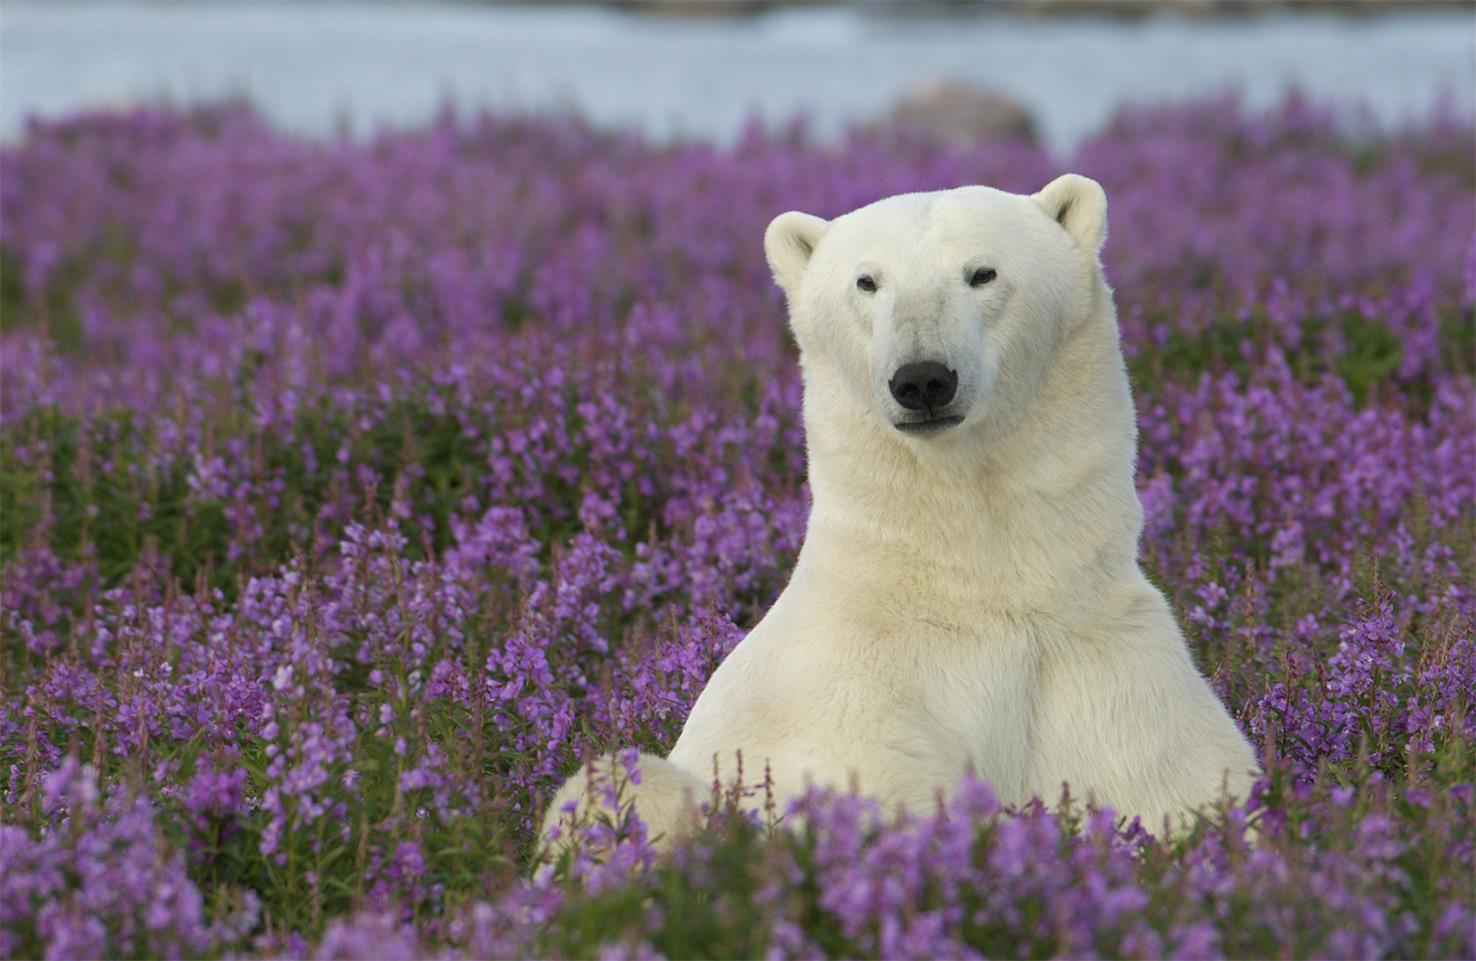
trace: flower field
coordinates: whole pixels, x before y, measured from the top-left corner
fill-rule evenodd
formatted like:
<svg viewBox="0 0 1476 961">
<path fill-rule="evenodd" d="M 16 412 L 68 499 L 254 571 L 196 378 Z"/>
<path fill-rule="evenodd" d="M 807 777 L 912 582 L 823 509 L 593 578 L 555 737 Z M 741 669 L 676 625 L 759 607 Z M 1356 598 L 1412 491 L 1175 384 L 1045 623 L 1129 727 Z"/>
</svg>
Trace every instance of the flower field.
<svg viewBox="0 0 1476 961">
<path fill-rule="evenodd" d="M 1010 141 L 954 149 L 882 130 L 826 145 L 795 129 L 747 133 L 730 147 L 654 144 L 564 118 L 447 117 L 422 130 L 321 143 L 277 133 L 243 105 L 101 114 L 35 125 L 0 157 L 0 859 L 0 952 L 8 957 L 197 956 L 1476 957 L 1476 133 L 1444 112 L 1397 130 L 1293 99 L 1267 115 L 1220 101 L 1125 112 L 1068 158 Z M 1110 200 L 1106 253 L 1139 410 L 1144 567 L 1174 602 L 1196 660 L 1259 750 L 1268 773 L 1251 800 L 1175 838 L 1055 799 L 1003 812 L 985 783 L 967 782 L 933 814 L 892 821 L 861 797 L 812 795 L 801 830 L 771 830 L 716 797 L 709 831 L 668 859 L 654 859 L 638 822 L 606 826 L 587 852 L 534 879 L 535 824 L 550 793 L 584 760 L 617 746 L 669 749 L 707 675 L 779 592 L 802 540 L 807 509 L 798 366 L 760 240 L 770 217 L 793 207 L 830 217 L 890 193 L 980 182 L 1030 192 L 1067 169 L 1101 180 Z"/>
</svg>

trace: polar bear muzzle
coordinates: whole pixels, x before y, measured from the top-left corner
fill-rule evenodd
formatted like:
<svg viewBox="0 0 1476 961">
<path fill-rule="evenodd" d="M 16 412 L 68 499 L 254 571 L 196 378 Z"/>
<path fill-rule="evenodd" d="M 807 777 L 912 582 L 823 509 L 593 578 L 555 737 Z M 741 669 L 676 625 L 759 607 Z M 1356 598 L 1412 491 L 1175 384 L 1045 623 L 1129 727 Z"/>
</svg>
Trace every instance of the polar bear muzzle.
<svg viewBox="0 0 1476 961">
<path fill-rule="evenodd" d="M 934 433 L 961 423 L 964 418 L 959 415 L 946 413 L 946 409 L 956 396 L 959 374 L 938 361 L 907 362 L 899 367 L 888 382 L 888 389 L 898 404 L 906 410 L 920 414 L 919 418 L 898 422 L 893 426 L 906 433 L 923 434 Z"/>
</svg>

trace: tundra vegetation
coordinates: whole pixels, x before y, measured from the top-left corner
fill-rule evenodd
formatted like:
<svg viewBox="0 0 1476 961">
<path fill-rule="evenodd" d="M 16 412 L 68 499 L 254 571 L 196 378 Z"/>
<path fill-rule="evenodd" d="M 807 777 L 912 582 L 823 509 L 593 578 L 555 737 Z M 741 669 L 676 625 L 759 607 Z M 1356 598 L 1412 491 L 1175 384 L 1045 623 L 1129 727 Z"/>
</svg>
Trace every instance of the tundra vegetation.
<svg viewBox="0 0 1476 961">
<path fill-rule="evenodd" d="M 1469 121 L 1440 110 L 1396 130 L 1297 99 L 1260 114 L 1227 99 L 1123 113 L 1067 158 L 1016 141 L 945 145 L 883 127 L 824 144 L 802 128 L 747 132 L 730 146 L 660 145 L 565 118 L 445 117 L 423 129 L 322 143 L 278 133 L 242 104 L 92 114 L 37 124 L 0 156 L 0 792 L 0 951 L 7 956 L 1068 956 L 1475 957 L 1476 577 L 1476 139 Z M 1259 751 L 1267 772 L 1249 801 L 1176 836 L 1056 797 L 1003 811 L 986 784 L 969 780 L 935 812 L 894 820 L 862 797 L 814 794 L 797 802 L 797 830 L 775 831 L 716 796 L 708 830 L 668 858 L 654 858 L 636 820 L 596 825 L 589 846 L 534 878 L 535 826 L 550 792 L 583 761 L 617 745 L 664 753 L 712 669 L 778 593 L 800 543 L 808 506 L 795 353 L 759 241 L 772 214 L 794 208 L 832 216 L 887 194 L 981 182 L 1027 193 L 1068 168 L 1101 180 L 1111 203 L 1105 265 L 1116 294 L 1139 412 L 1144 564 L 1179 613 L 1195 658 Z"/>
</svg>

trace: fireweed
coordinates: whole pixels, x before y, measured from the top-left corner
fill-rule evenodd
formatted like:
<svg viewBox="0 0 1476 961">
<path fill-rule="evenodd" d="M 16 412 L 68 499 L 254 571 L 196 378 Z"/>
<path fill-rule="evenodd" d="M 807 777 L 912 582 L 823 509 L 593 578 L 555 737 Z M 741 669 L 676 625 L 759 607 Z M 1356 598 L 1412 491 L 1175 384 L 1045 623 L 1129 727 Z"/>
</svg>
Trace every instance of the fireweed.
<svg viewBox="0 0 1476 961">
<path fill-rule="evenodd" d="M 619 956 L 1476 956 L 1473 531 L 1476 172 L 1470 123 L 1442 112 L 1397 131 L 1294 100 L 1259 116 L 1230 101 L 1125 113 L 1066 159 L 1009 141 L 954 149 L 881 132 L 823 146 L 802 129 L 746 133 L 733 147 L 659 146 L 564 119 L 471 118 L 363 141 L 308 142 L 273 131 L 243 105 L 91 115 L 33 126 L 0 157 L 0 493 L 3 497 L 0 687 L 0 950 L 12 955 Z M 1100 179 L 1112 204 L 1107 255 L 1140 412 L 1145 565 L 1173 599 L 1198 662 L 1260 749 L 1268 774 L 1252 799 L 1177 837 L 1054 797 L 1024 811 L 1002 811 L 986 784 L 968 781 L 936 811 L 891 821 L 864 798 L 816 794 L 756 822 L 717 797 L 709 831 L 668 859 L 654 859 L 637 820 L 595 826 L 588 848 L 534 879 L 535 821 L 558 780 L 612 744 L 667 749 L 709 673 L 780 590 L 807 516 L 798 369 L 759 241 L 768 217 L 794 207 L 831 216 L 886 194 L 983 182 L 1027 192 L 1068 168 Z M 793 832 L 760 823 L 790 813 Z"/>
</svg>

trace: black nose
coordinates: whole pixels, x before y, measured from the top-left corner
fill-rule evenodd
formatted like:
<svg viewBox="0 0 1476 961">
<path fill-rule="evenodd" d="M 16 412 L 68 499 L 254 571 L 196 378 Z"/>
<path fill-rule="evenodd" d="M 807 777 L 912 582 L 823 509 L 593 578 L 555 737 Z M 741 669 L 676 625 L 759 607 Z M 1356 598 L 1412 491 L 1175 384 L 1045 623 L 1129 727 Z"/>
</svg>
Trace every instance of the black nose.
<svg viewBox="0 0 1476 961">
<path fill-rule="evenodd" d="M 899 368 L 889 382 L 889 390 L 900 405 L 909 410 L 935 410 L 948 404 L 954 397 L 957 385 L 957 374 L 939 362 L 927 361 L 906 364 Z"/>
</svg>

